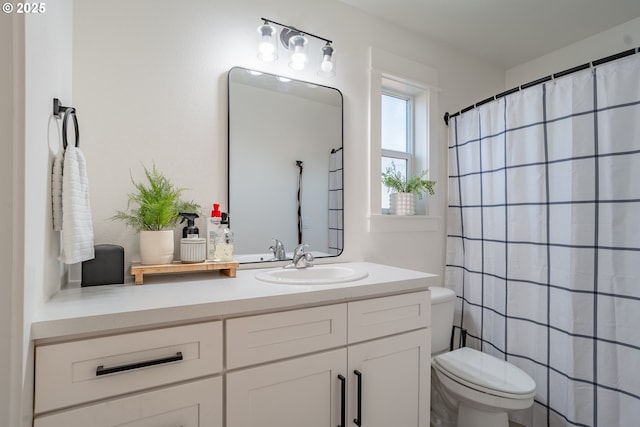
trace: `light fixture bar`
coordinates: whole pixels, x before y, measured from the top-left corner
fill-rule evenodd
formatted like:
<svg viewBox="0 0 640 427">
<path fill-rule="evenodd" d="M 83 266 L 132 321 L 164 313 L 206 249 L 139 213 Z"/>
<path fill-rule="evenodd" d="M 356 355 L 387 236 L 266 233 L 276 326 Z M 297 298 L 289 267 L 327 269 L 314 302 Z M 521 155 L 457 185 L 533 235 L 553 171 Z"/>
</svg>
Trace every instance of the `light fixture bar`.
<svg viewBox="0 0 640 427">
<path fill-rule="evenodd" d="M 299 33 L 303 35 L 310 36 L 320 40 L 322 40 L 328 43 L 333 43 L 332 41 L 323 37 L 318 36 L 302 30 L 292 26 L 280 23 L 277 22 L 269 19 L 263 18 L 261 18 L 265 23 L 270 24 L 275 24 L 281 27 L 286 28 L 295 32 Z"/>
<path fill-rule="evenodd" d="M 310 33 L 290 25 L 284 24 L 262 17 L 263 25 L 257 28 L 258 34 L 258 58 L 266 62 L 271 62 L 278 58 L 276 38 L 279 38 L 281 45 L 290 52 L 289 59 L 289 67 L 294 70 L 299 71 L 304 70 L 309 58 L 308 53 L 309 41 L 309 37 L 317 39 L 324 42 L 325 46 L 320 50 L 320 66 L 316 74 L 322 77 L 331 77 L 335 76 L 335 70 L 336 60 L 334 55 L 335 51 L 332 45 L 332 40 Z M 278 37 L 274 26 L 282 27 Z"/>
</svg>

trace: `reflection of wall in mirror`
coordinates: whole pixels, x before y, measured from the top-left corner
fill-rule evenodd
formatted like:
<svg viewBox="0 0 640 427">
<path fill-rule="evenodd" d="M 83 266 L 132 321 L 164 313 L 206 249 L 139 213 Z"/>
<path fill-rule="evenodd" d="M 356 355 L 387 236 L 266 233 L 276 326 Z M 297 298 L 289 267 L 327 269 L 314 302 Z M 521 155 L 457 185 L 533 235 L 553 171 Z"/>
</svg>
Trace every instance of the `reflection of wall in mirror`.
<svg viewBox="0 0 640 427">
<path fill-rule="evenodd" d="M 295 96 L 231 82 L 229 91 L 233 93 L 229 111 L 230 123 L 230 169 L 230 186 L 231 224 L 236 233 L 235 247 L 236 253 L 262 253 L 271 245 L 273 237 L 280 239 L 290 251 L 297 243 L 297 178 L 299 170 L 295 160 L 304 161 L 302 193 L 303 242 L 310 244 L 310 250 L 328 251 L 328 181 L 329 161 L 331 149 L 342 145 L 342 108 L 335 106 L 308 100 Z M 242 173 L 236 173 L 236 164 L 241 164 Z"/>
</svg>

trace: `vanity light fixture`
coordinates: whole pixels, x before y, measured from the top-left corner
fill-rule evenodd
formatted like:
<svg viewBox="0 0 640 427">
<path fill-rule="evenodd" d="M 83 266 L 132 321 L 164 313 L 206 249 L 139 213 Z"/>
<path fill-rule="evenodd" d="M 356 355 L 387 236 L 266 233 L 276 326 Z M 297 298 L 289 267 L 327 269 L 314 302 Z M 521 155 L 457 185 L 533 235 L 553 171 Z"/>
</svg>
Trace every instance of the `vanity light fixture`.
<svg viewBox="0 0 640 427">
<path fill-rule="evenodd" d="M 335 74 L 335 60 L 334 49 L 332 46 L 332 41 L 309 33 L 288 25 L 282 24 L 262 17 L 263 23 L 258 29 L 258 58 L 266 62 L 270 62 L 278 58 L 277 53 L 276 30 L 274 25 L 282 27 L 279 37 L 281 44 L 290 52 L 289 63 L 289 67 L 298 71 L 303 70 L 307 64 L 309 59 L 308 55 L 309 37 L 311 37 L 325 42 L 321 50 L 320 63 L 318 75 L 325 77 L 333 77 Z"/>
</svg>

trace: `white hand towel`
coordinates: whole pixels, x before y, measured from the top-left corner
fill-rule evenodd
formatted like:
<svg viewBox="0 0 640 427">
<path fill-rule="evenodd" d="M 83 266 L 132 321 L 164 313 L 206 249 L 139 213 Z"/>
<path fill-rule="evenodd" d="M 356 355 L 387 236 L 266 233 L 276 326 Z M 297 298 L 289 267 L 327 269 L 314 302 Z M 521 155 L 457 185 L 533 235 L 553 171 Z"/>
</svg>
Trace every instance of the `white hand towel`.
<svg viewBox="0 0 640 427">
<path fill-rule="evenodd" d="M 89 189 L 85 157 L 77 147 L 69 146 L 65 149 L 63 166 L 62 207 L 63 216 L 62 225 L 62 252 L 59 260 L 67 264 L 73 264 L 95 258 L 94 249 L 94 238 L 89 198 Z"/>
<path fill-rule="evenodd" d="M 60 147 L 53 161 L 52 176 L 51 186 L 52 204 L 53 226 L 55 231 L 62 231 L 62 183 L 63 157 L 64 150 Z"/>
</svg>

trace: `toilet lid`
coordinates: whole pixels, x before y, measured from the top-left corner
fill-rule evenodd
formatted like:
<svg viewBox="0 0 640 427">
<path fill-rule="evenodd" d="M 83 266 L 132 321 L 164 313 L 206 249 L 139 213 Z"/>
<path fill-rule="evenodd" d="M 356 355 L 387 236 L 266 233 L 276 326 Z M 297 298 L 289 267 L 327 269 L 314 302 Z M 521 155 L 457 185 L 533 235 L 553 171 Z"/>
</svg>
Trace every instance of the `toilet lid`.
<svg viewBox="0 0 640 427">
<path fill-rule="evenodd" d="M 466 347 L 434 357 L 434 360 L 439 367 L 450 374 L 472 384 L 491 390 L 513 394 L 531 394 L 535 389 L 536 385 L 532 378 L 519 368 L 512 364 L 485 353 Z"/>
</svg>

